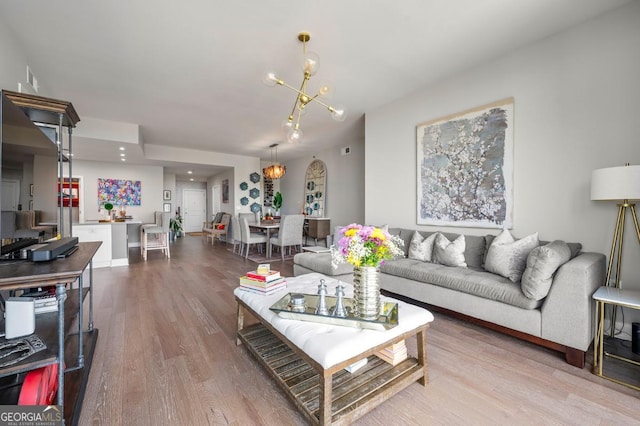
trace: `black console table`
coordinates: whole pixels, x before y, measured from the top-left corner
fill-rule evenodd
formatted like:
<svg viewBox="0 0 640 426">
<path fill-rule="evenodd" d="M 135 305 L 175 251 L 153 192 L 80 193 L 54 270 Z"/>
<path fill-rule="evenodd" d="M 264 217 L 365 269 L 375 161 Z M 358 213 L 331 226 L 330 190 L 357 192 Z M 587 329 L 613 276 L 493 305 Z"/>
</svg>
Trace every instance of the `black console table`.
<svg viewBox="0 0 640 426">
<path fill-rule="evenodd" d="M 82 399 L 99 330 L 93 328 L 93 257 L 102 243 L 98 242 L 78 243 L 78 250 L 68 257 L 45 262 L 11 261 L 0 263 L 0 290 L 16 290 L 55 285 L 58 312 L 36 315 L 36 334 L 44 340 L 48 349 L 37 353 L 17 364 L 0 370 L 0 377 L 27 372 L 34 369 L 58 362 L 58 385 L 57 404 L 63 407 L 65 424 L 77 424 L 82 403 Z M 89 293 L 89 314 L 88 329 L 83 332 L 83 299 Z M 89 266 L 89 286 L 86 290 L 83 285 L 83 274 Z M 77 315 L 78 333 L 69 333 L 69 327 Z M 67 293 L 67 285 L 71 286 L 78 280 L 78 290 Z M 73 353 L 69 353 L 77 347 L 77 357 L 73 360 Z M 65 361 L 65 345 L 68 353 Z"/>
</svg>

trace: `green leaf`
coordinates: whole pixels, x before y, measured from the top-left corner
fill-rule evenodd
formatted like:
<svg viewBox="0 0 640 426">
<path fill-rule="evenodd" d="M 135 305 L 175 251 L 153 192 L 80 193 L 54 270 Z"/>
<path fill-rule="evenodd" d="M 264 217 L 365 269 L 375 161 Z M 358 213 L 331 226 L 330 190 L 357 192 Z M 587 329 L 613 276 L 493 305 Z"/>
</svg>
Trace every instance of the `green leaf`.
<svg viewBox="0 0 640 426">
<path fill-rule="evenodd" d="M 282 207 L 282 203 L 283 201 L 281 193 L 279 191 L 274 195 L 273 205 L 276 210 L 278 210 Z"/>
</svg>

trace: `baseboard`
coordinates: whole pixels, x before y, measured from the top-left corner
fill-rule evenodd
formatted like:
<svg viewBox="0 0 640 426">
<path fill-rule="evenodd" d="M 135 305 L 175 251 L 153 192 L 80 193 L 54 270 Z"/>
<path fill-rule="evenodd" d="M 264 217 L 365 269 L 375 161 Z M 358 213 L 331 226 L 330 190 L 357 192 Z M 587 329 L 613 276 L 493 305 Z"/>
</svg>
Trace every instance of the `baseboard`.
<svg viewBox="0 0 640 426">
<path fill-rule="evenodd" d="M 116 267 L 127 266 L 129 265 L 128 258 L 125 258 L 121 259 L 112 259 L 111 263 L 111 267 Z"/>
</svg>

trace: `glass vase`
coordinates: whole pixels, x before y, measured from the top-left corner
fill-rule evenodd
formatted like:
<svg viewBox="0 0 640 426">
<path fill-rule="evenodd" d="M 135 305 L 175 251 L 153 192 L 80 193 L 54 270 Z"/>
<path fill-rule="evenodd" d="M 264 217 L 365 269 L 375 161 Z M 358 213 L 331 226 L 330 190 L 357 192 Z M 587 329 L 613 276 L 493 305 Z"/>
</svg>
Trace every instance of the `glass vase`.
<svg viewBox="0 0 640 426">
<path fill-rule="evenodd" d="M 354 315 L 358 318 L 366 320 L 375 320 L 378 318 L 380 309 L 380 290 L 379 277 L 380 273 L 377 267 L 367 266 L 354 266 L 354 275 L 353 279 L 354 293 Z"/>
</svg>

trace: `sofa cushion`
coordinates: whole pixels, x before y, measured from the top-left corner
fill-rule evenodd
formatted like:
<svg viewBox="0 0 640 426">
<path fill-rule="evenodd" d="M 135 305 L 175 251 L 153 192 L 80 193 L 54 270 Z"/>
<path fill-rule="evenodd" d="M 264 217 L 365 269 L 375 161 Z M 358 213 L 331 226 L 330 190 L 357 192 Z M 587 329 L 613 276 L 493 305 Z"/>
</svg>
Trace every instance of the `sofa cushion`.
<svg viewBox="0 0 640 426">
<path fill-rule="evenodd" d="M 302 252 L 304 253 L 299 253 L 294 256 L 294 263 L 302 266 L 306 268 L 323 274 L 329 276 L 333 276 L 353 273 L 353 266 L 349 263 L 344 263 L 340 264 L 335 267 L 332 264 L 331 253 L 324 253 Z"/>
<path fill-rule="evenodd" d="M 570 259 L 572 259 L 581 253 L 582 245 L 581 243 L 566 242 L 566 243 L 569 248 L 571 252 Z M 549 241 L 540 241 L 540 246 L 542 246 L 546 245 L 550 243 Z M 556 240 L 559 241 L 561 240 Z"/>
<path fill-rule="evenodd" d="M 465 235 L 460 235 L 452 242 L 442 234 L 438 233 L 436 235 L 434 246 L 434 260 L 438 263 L 448 266 L 461 267 L 465 267 L 467 266 L 464 255 L 465 249 Z"/>
<path fill-rule="evenodd" d="M 380 268 L 382 273 L 381 280 L 385 279 L 385 274 L 393 275 L 411 280 L 448 288 L 492 300 L 501 302 L 524 309 L 534 309 L 540 306 L 543 302 L 525 297 L 521 290 L 520 286 L 501 276 L 478 269 L 454 267 L 450 267 L 438 264 L 423 262 L 412 259 L 397 259 L 384 263 Z"/>
<path fill-rule="evenodd" d="M 572 252 L 568 244 L 562 241 L 557 240 L 548 244 L 534 248 L 530 253 L 527 259 L 527 266 L 522 276 L 521 287 L 523 294 L 531 299 L 540 300 L 547 296 L 551 286 L 554 274 L 559 267 L 570 260 Z"/>
<path fill-rule="evenodd" d="M 407 257 L 409 249 L 414 232 L 416 232 L 417 231 L 413 230 L 403 228 L 401 229 L 400 230 L 399 237 L 403 240 L 404 246 L 403 244 L 403 249 L 405 257 Z"/>
<path fill-rule="evenodd" d="M 538 233 L 535 233 L 521 239 L 517 240 L 513 237 L 507 229 L 494 238 L 489 248 L 485 262 L 485 270 L 492 272 L 507 278 L 514 282 L 519 282 L 526 267 L 527 257 L 532 250 L 539 245 Z"/>
<path fill-rule="evenodd" d="M 427 237 L 422 236 L 419 232 L 415 231 L 411 241 L 408 253 L 408 258 L 413 259 L 429 262 L 432 262 L 433 257 L 434 245 L 435 239 L 437 234 L 433 234 Z"/>
</svg>

